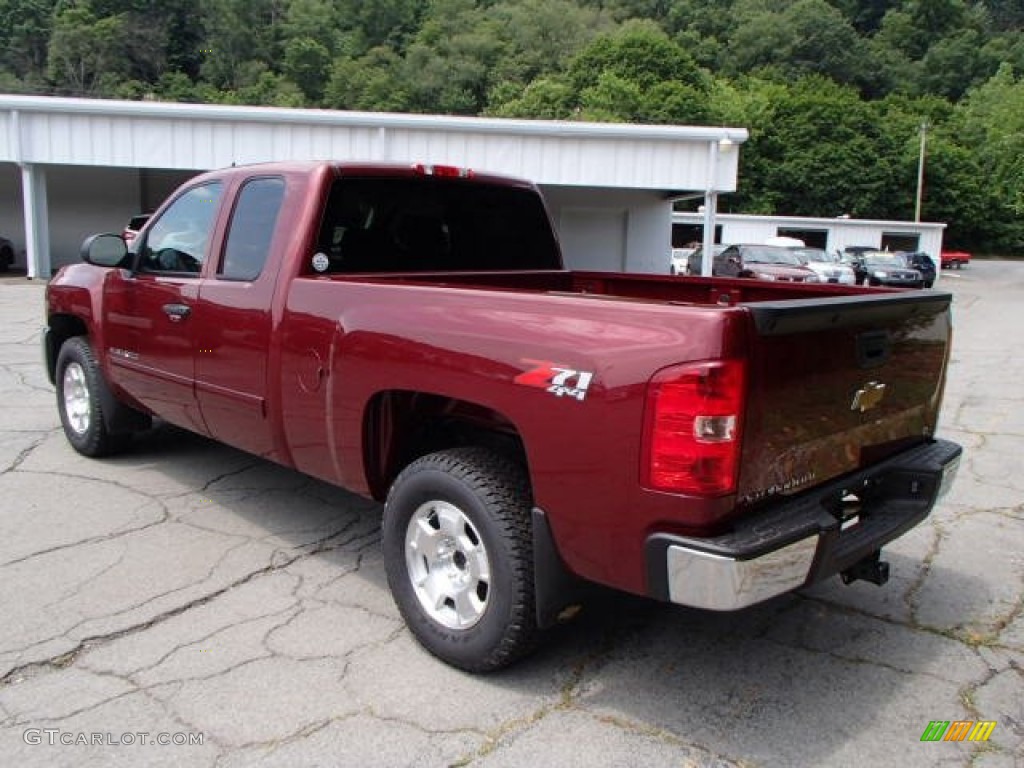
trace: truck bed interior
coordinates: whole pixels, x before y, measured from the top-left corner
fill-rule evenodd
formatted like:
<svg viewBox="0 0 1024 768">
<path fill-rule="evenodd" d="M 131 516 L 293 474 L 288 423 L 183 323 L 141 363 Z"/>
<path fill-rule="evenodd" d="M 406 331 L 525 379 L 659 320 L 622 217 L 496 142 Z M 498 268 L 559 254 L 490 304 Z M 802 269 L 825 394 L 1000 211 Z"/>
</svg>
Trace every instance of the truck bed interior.
<svg viewBox="0 0 1024 768">
<path fill-rule="evenodd" d="M 749 279 L 662 276 L 658 275 L 555 270 L 522 271 L 385 273 L 352 275 L 308 275 L 310 279 L 339 281 L 399 283 L 451 287 L 461 286 L 479 290 L 524 291 L 528 292 L 638 300 L 677 304 L 734 306 L 740 304 L 846 296 L 860 296 L 866 293 L 907 293 L 899 289 L 871 288 L 833 284 L 809 284 L 779 283 Z"/>
</svg>

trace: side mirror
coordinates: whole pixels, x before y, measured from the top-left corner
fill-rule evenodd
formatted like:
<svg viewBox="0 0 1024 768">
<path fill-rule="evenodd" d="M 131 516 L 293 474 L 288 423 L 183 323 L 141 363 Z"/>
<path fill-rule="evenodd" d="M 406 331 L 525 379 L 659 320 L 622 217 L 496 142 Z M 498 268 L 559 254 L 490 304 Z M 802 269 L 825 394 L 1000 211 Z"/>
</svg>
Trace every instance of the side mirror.
<svg viewBox="0 0 1024 768">
<path fill-rule="evenodd" d="M 89 237 L 83 242 L 80 254 L 83 261 L 90 264 L 101 267 L 123 267 L 127 265 L 129 255 L 126 244 L 120 236 L 115 234 L 97 234 Z"/>
</svg>

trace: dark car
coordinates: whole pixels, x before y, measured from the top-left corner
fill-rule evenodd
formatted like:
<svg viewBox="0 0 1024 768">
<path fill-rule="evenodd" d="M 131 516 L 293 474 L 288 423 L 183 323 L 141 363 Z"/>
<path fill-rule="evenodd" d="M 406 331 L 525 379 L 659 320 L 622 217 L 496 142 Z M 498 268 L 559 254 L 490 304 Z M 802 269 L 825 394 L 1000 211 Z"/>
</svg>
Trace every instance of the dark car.
<svg viewBox="0 0 1024 768">
<path fill-rule="evenodd" d="M 923 280 L 921 272 L 908 267 L 901 254 L 884 251 L 867 251 L 858 255 L 852 263 L 856 276 L 858 285 L 867 284 L 873 286 L 883 286 L 917 288 L 923 287 Z"/>
<path fill-rule="evenodd" d="M 6 238 L 0 237 L 0 272 L 7 272 L 14 263 L 15 253 L 13 243 Z"/>
<path fill-rule="evenodd" d="M 936 265 L 934 260 L 926 253 L 922 251 L 917 251 L 913 252 L 903 252 L 902 255 L 908 267 L 916 270 L 921 273 L 924 287 L 928 289 L 932 287 L 936 278 Z"/>
<path fill-rule="evenodd" d="M 792 249 L 784 246 L 764 245 L 732 245 L 715 255 L 713 269 L 713 276 L 749 278 L 773 281 L 815 283 L 820 281 L 818 275 L 812 270 L 804 266 Z"/>
<path fill-rule="evenodd" d="M 687 256 L 687 267 L 686 274 L 699 277 L 702 273 L 702 265 L 703 255 L 702 246 L 699 246 Z M 712 251 L 713 258 L 718 256 L 728 246 L 724 244 L 713 244 Z"/>
</svg>

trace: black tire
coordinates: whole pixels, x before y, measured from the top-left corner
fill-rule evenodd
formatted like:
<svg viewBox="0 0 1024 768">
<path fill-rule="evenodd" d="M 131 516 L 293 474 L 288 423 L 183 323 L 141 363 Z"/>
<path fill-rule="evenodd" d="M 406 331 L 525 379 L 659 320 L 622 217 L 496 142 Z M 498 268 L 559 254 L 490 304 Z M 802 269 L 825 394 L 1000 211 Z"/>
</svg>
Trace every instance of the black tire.
<svg viewBox="0 0 1024 768">
<path fill-rule="evenodd" d="M 505 667 L 532 650 L 538 637 L 535 608 L 531 520 L 532 499 L 527 474 L 517 463 L 488 449 L 468 446 L 434 453 L 414 461 L 400 473 L 389 491 L 383 522 L 383 547 L 390 590 L 405 621 L 420 644 L 443 661 L 469 672 L 489 672 Z M 422 548 L 406 543 L 409 537 L 419 539 L 425 536 L 439 539 Z M 457 523 L 460 542 L 444 533 L 454 519 Z M 482 552 L 487 574 L 485 579 L 475 574 Z M 438 596 L 428 596 L 430 582 L 440 588 Z M 462 616 L 456 600 L 462 600 L 468 616 Z M 433 600 L 434 610 L 428 610 L 424 603 Z M 413 584 L 416 576 L 422 577 L 418 586 Z M 427 556 L 435 558 L 432 568 Z"/>
<path fill-rule="evenodd" d="M 5 247 L 0 250 L 0 272 L 8 272 L 14 261 L 14 252 L 9 248 Z"/>
<path fill-rule="evenodd" d="M 78 335 L 65 341 L 58 355 L 56 367 L 56 389 L 58 410 L 66 438 L 77 452 L 90 457 L 99 457 L 112 454 L 124 448 L 130 438 L 128 434 L 112 434 L 107 430 L 101 392 L 105 387 L 101 371 L 87 339 Z M 76 400 L 80 407 L 73 405 Z"/>
</svg>

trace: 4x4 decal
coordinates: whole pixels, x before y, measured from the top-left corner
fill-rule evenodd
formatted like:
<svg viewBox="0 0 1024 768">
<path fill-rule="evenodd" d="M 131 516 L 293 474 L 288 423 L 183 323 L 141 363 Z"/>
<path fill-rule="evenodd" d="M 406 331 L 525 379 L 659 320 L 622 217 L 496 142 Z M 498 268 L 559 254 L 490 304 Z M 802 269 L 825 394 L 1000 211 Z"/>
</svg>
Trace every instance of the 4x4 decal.
<svg viewBox="0 0 1024 768">
<path fill-rule="evenodd" d="M 514 382 L 523 385 L 542 389 L 558 397 L 571 397 L 581 402 L 585 399 L 591 382 L 593 378 L 593 372 L 583 371 L 565 367 L 552 362 L 524 359 L 524 363 L 535 366 L 515 377 Z"/>
</svg>

